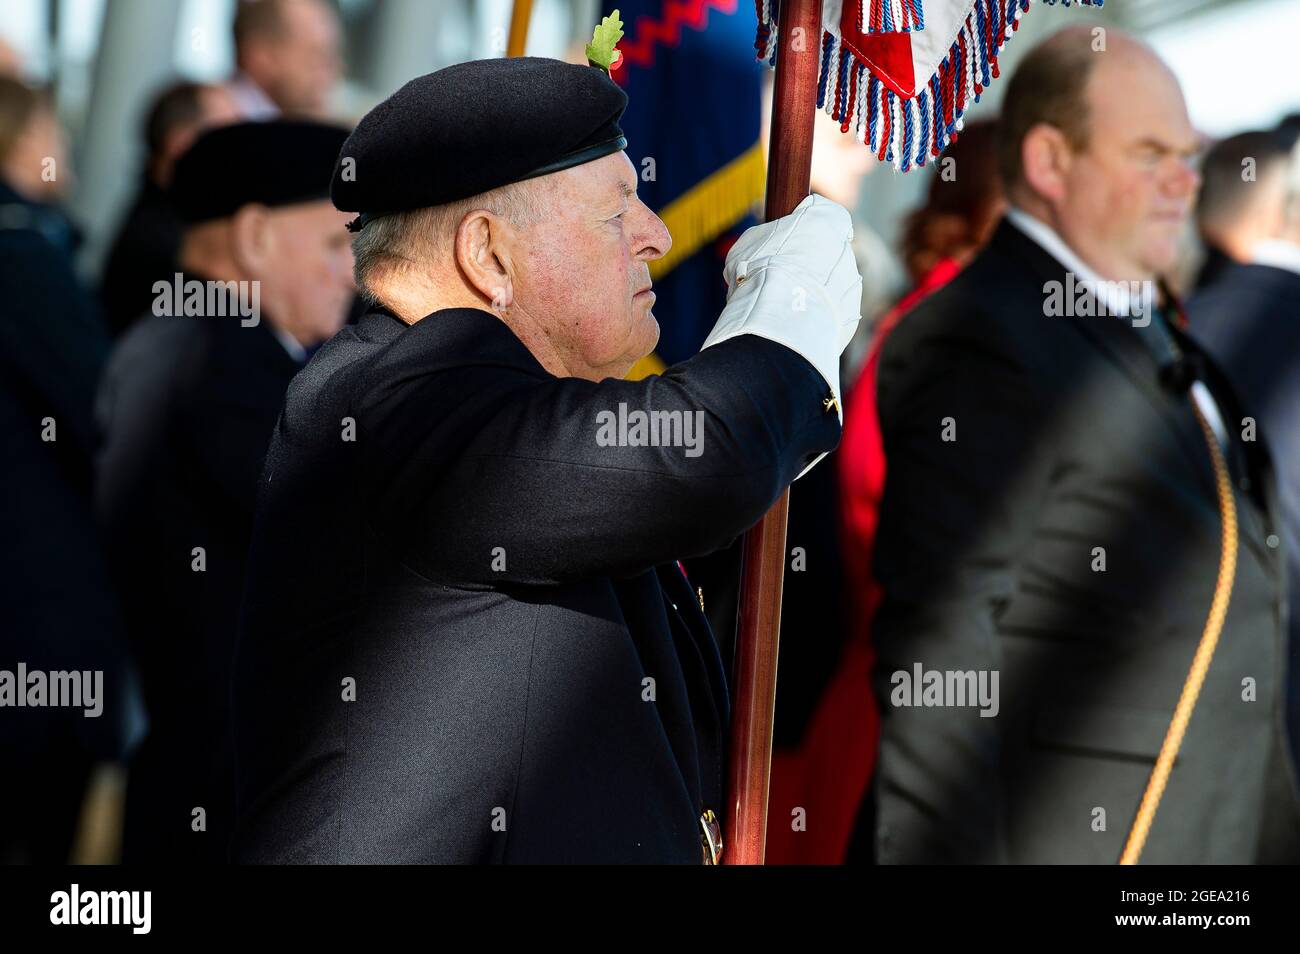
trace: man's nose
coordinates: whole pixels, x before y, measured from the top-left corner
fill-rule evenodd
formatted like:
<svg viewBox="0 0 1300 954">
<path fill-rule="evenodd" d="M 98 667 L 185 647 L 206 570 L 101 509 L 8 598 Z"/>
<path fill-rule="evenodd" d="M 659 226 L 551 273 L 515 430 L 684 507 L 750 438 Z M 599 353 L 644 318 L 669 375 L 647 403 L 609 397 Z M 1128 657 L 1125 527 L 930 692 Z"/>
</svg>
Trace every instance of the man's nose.
<svg viewBox="0 0 1300 954">
<path fill-rule="evenodd" d="M 672 244 L 672 238 L 664 222 L 647 206 L 638 199 L 638 203 L 643 211 L 643 226 L 638 231 L 638 245 L 636 253 L 637 257 L 649 261 L 661 258 L 668 252 Z"/>
<path fill-rule="evenodd" d="M 1181 158 L 1174 158 L 1174 169 L 1167 176 L 1164 183 L 1166 194 L 1177 196 L 1187 196 L 1195 193 L 1201 183 L 1201 175 L 1191 161 Z"/>
</svg>

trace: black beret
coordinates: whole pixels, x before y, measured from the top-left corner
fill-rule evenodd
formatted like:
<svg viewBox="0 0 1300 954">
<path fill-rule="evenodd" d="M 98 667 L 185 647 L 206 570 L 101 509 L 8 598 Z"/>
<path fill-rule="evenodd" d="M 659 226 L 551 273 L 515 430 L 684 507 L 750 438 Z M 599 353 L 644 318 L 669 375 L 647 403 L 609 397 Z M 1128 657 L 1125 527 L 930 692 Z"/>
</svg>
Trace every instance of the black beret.
<svg viewBox="0 0 1300 954">
<path fill-rule="evenodd" d="M 217 127 L 202 134 L 177 162 L 168 196 L 183 221 L 191 224 L 229 216 L 249 203 L 277 206 L 328 198 L 331 170 L 348 132 L 340 127 L 309 121 L 272 120 Z"/>
<path fill-rule="evenodd" d="M 534 56 L 467 61 L 412 80 L 364 116 L 342 148 L 329 194 L 339 210 L 364 213 L 354 228 L 379 215 L 442 204 L 597 159 L 627 147 L 618 122 L 627 104 L 627 94 L 600 69 Z"/>
</svg>

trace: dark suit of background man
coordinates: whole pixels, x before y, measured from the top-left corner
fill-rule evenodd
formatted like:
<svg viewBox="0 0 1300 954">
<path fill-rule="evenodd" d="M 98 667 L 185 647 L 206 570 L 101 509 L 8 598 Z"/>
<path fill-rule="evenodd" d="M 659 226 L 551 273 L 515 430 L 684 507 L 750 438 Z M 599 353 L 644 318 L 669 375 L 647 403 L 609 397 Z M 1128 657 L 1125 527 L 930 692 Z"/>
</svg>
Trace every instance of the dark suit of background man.
<svg viewBox="0 0 1300 954">
<path fill-rule="evenodd" d="M 1285 171 L 1284 159 L 1289 137 L 1278 130 L 1246 132 L 1220 140 L 1208 150 L 1201 168 L 1202 181 L 1196 200 L 1195 216 L 1197 231 L 1205 250 L 1205 256 L 1196 277 L 1195 290 L 1200 291 L 1212 284 L 1234 265 L 1251 263 L 1258 242 L 1275 238 L 1281 228 Z"/>
<path fill-rule="evenodd" d="M 239 117 L 230 97 L 223 87 L 184 82 L 172 85 L 159 94 L 148 111 L 144 125 L 147 159 L 138 191 L 114 239 L 103 271 L 100 296 L 112 336 L 118 337 L 131 323 L 149 314 L 153 299 L 153 283 L 162 278 L 170 281 L 175 271 L 184 225 L 167 194 L 176 161 L 205 129 L 235 121 Z"/>
<path fill-rule="evenodd" d="M 792 215 L 745 232 L 727 260 L 730 301 L 698 356 L 636 383 L 621 378 L 658 340 L 648 266 L 671 245 L 665 226 L 640 200 L 618 122 L 628 98 L 601 70 L 532 57 L 467 62 L 412 81 L 366 116 L 343 148 L 332 192 L 337 207 L 358 212 L 357 284 L 375 306 L 321 349 L 291 387 L 263 475 L 236 676 L 239 812 L 235 858 L 255 862 L 699 862 L 715 857 L 722 807 L 729 697 L 720 653 L 678 559 L 722 548 L 758 518 L 786 485 L 838 440 L 838 358 L 856 326 L 861 292 L 847 211 L 811 196 Z M 633 423 L 650 411 L 700 429 L 651 439 Z"/>
<path fill-rule="evenodd" d="M 1216 429 L 1235 476 L 1240 545 L 1235 584 L 1222 636 L 1142 855 L 1143 862 L 1249 862 L 1297 859 L 1300 804 L 1284 738 L 1285 644 L 1282 552 L 1268 541 L 1281 528 L 1267 459 L 1260 444 L 1240 441 L 1242 412 L 1226 383 L 1164 316 L 1119 298 L 1102 317 L 1048 316 L 1050 284 L 1068 279 L 1151 280 L 1171 266 L 1198 177 L 1190 164 L 1197 144 L 1176 80 L 1149 49 L 1111 29 L 1104 52 L 1093 52 L 1091 30 L 1079 27 L 1054 35 L 1027 56 L 1009 84 L 1003 110 L 1001 168 L 1011 210 L 987 247 L 959 277 L 918 306 L 884 343 L 879 372 L 879 405 L 888 467 L 875 565 L 885 595 L 875 628 L 883 727 L 878 776 L 877 850 L 881 862 L 1116 863 L 1203 632 L 1220 564 L 1221 523 L 1210 446 L 1193 410 L 1195 400 Z M 895 671 L 998 671 L 998 714 L 983 718 L 979 706 L 900 706 Z M 1203 369 L 1194 386 L 1183 372 Z"/>
<path fill-rule="evenodd" d="M 1253 153 L 1259 171 L 1269 171 L 1271 180 L 1257 179 L 1262 190 L 1270 180 L 1280 182 L 1282 187 L 1267 193 L 1277 204 L 1272 217 L 1277 230 L 1254 245 L 1249 262 L 1231 267 L 1189 303 L 1192 334 L 1218 362 L 1255 419 L 1260 437 L 1271 451 L 1277 475 L 1290 594 L 1289 621 L 1291 654 L 1290 719 L 1292 752 L 1300 759 L 1300 693 L 1295 679 L 1300 675 L 1300 616 L 1294 603 L 1300 591 L 1300 161 L 1277 138 L 1256 141 Z"/>
<path fill-rule="evenodd" d="M 124 840 L 124 861 L 224 861 L 233 813 L 233 759 L 228 728 L 230 666 L 236 636 L 257 482 L 287 386 L 313 347 L 340 328 L 353 292 L 347 220 L 325 199 L 334 158 L 347 133 L 332 126 L 275 121 L 223 127 L 202 136 L 178 164 L 172 199 L 187 224 L 180 257 L 184 281 L 223 282 L 259 283 L 260 314 L 238 315 L 228 299 L 203 299 L 199 314 L 169 315 L 167 301 L 121 340 L 110 361 L 97 407 L 105 440 L 98 463 L 98 505 L 109 539 L 151 727 L 130 767 Z M 192 811 L 199 806 L 206 812 L 206 831 L 192 831 Z M 194 548 L 203 548 L 203 569 L 196 572 Z"/>
</svg>

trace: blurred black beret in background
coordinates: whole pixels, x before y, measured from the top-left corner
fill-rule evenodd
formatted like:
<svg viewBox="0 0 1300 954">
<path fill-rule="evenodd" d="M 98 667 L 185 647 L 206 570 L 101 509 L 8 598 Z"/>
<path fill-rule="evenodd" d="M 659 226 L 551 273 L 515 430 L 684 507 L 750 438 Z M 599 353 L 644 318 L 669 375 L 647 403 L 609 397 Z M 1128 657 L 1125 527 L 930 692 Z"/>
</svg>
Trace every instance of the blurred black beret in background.
<svg viewBox="0 0 1300 954">
<path fill-rule="evenodd" d="M 437 205 L 601 158 L 627 146 L 618 122 L 627 104 L 627 94 L 600 69 L 535 56 L 467 61 L 412 80 L 368 113 L 343 146 L 329 193 L 337 209 L 362 213 L 357 228 L 374 216 Z"/>
<path fill-rule="evenodd" d="M 265 122 L 249 122 L 214 128 L 202 134 L 177 162 L 169 195 L 178 214 L 189 224 L 227 217 L 246 204 L 256 203 L 271 207 L 329 198 L 331 173 L 348 131 L 332 125 L 306 121 L 274 120 Z"/>
</svg>

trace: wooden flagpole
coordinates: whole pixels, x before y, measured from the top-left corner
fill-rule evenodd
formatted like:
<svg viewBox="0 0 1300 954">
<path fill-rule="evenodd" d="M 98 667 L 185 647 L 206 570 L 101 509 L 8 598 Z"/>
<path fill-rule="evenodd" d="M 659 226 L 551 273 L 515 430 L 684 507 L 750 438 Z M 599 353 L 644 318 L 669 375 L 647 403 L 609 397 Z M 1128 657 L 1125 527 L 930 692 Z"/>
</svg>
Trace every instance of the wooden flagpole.
<svg viewBox="0 0 1300 954">
<path fill-rule="evenodd" d="M 507 47 L 507 57 L 516 57 L 524 55 L 532 5 L 532 0 L 514 0 Z"/>
<path fill-rule="evenodd" d="M 789 494 L 788 488 L 763 518 L 746 535 L 744 542 L 738 637 L 733 671 L 734 689 L 728 775 L 730 818 L 724 830 L 725 864 L 760 864 L 764 863 L 781 608 Z M 791 213 L 809 193 L 821 34 L 821 0 L 782 0 L 780 12 L 776 73 L 770 136 L 765 212 L 768 221 Z"/>
</svg>

